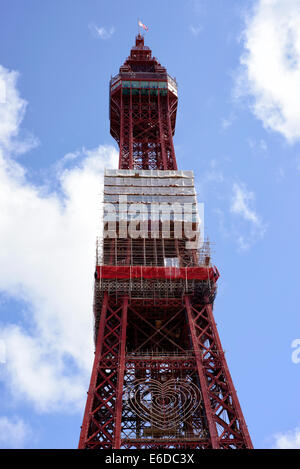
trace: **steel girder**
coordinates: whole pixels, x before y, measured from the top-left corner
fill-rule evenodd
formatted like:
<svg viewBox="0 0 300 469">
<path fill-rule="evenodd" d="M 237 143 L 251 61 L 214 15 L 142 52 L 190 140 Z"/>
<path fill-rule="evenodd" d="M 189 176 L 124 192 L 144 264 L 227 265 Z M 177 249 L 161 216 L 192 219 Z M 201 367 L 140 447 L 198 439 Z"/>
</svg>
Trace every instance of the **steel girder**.
<svg viewBox="0 0 300 469">
<path fill-rule="evenodd" d="M 100 448 L 105 449 L 110 448 L 119 447 L 120 443 L 121 407 L 123 387 L 123 381 L 125 361 L 125 351 L 127 316 L 128 300 L 125 296 L 120 302 L 116 303 L 106 293 L 104 296 L 100 320 L 97 342 L 93 367 L 79 443 L 79 448 Z"/>
<path fill-rule="evenodd" d="M 132 89 L 128 95 L 122 95 L 122 90 L 118 91 L 112 101 L 111 118 L 112 122 L 117 124 L 112 126 L 113 130 L 112 134 L 118 143 L 120 148 L 119 155 L 119 169 L 148 169 L 177 170 L 177 166 L 173 142 L 173 132 L 172 121 L 177 105 L 177 99 L 168 95 L 162 97 L 159 92 L 155 97 L 148 95 L 147 97 L 141 94 L 141 89 L 138 94 L 132 95 Z"/>
</svg>

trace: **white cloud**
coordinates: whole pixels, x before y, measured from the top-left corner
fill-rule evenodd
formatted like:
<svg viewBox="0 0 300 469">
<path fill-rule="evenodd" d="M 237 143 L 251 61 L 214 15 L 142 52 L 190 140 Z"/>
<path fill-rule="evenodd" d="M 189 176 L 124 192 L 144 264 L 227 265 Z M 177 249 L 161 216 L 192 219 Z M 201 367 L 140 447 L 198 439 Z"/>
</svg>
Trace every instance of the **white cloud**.
<svg viewBox="0 0 300 469">
<path fill-rule="evenodd" d="M 19 74 L 15 71 L 10 71 L 0 65 L 0 77 L 1 89 L 5 91 L 5 95 L 0 107 L 0 141 L 2 146 L 7 146 L 8 143 L 11 143 L 12 139 L 17 136 L 19 129 L 19 125 L 23 118 L 26 110 L 27 102 L 19 96 L 19 93 L 16 84 Z"/>
<path fill-rule="evenodd" d="M 2 104 L 6 102 L 6 84 L 4 80 L 3 80 L 1 81 L 0 82 L 0 104 Z"/>
<path fill-rule="evenodd" d="M 255 116 L 262 121 L 265 128 L 278 132 L 282 135 L 291 143 L 300 139 L 300 92 L 299 88 L 300 78 L 300 0 L 258 0 L 246 21 L 246 27 L 244 33 L 244 52 L 240 60 L 242 69 L 237 79 L 236 96 L 251 96 L 251 108 Z"/>
<path fill-rule="evenodd" d="M 285 171 L 282 167 L 278 167 L 276 171 L 276 181 L 279 182 L 283 181 L 285 178 Z"/>
<path fill-rule="evenodd" d="M 275 435 L 274 438 L 275 442 L 274 447 L 274 449 L 300 449 L 300 427 L 298 427 L 291 431 L 289 431 L 285 433 L 280 433 Z"/>
<path fill-rule="evenodd" d="M 21 419 L 17 417 L 8 418 L 3 415 L 0 419 L 0 449 L 20 449 L 25 447 L 28 441 L 32 434 L 30 427 Z"/>
<path fill-rule="evenodd" d="M 251 222 L 256 225 L 260 223 L 257 215 L 254 210 L 249 207 L 249 202 L 254 199 L 254 193 L 247 190 L 244 184 L 233 183 L 233 196 L 230 210 L 233 213 L 241 215 L 244 219 Z"/>
<path fill-rule="evenodd" d="M 6 363 L 6 348 L 5 344 L 3 340 L 0 340 L 0 364 L 2 364 Z"/>
<path fill-rule="evenodd" d="M 266 140 L 261 139 L 259 143 L 259 148 L 263 151 L 267 151 L 268 147 L 266 142 L 264 141 Z"/>
<path fill-rule="evenodd" d="M 267 226 L 254 207 L 255 197 L 254 192 L 250 191 L 244 183 L 233 181 L 231 177 L 227 177 L 225 167 L 220 166 L 220 162 L 227 163 L 231 162 L 230 158 L 224 157 L 221 159 L 212 159 L 209 164 L 209 168 L 203 172 L 200 178 L 196 178 L 196 190 L 199 202 L 209 200 L 209 205 L 218 218 L 219 222 L 219 229 L 222 236 L 226 239 L 231 239 L 238 247 L 239 251 L 247 250 L 260 239 L 264 236 Z"/>
<path fill-rule="evenodd" d="M 195 187 L 198 198 L 198 202 L 200 203 L 207 199 L 211 199 L 211 191 L 213 186 L 213 195 L 219 194 L 216 183 L 222 184 L 226 182 L 224 178 L 223 171 L 219 167 L 218 160 L 212 159 L 209 163 L 208 169 L 202 173 L 200 177 L 196 177 L 195 182 Z"/>
<path fill-rule="evenodd" d="M 111 38 L 115 31 L 115 29 L 113 26 L 109 28 L 101 27 L 103 26 L 98 26 L 93 23 L 92 22 L 89 26 L 89 28 L 94 37 L 97 37 L 104 40 L 109 39 Z"/>
<path fill-rule="evenodd" d="M 253 154 L 256 156 L 258 155 L 264 157 L 262 158 L 267 158 L 269 157 L 268 150 L 268 145 L 264 139 L 255 139 L 251 137 L 247 137 L 247 143 L 250 148 L 251 149 Z"/>
<path fill-rule="evenodd" d="M 235 116 L 231 115 L 230 116 L 226 118 L 222 118 L 221 123 L 221 127 L 223 131 L 226 131 L 232 125 L 235 118 Z"/>
<path fill-rule="evenodd" d="M 10 71 L 0 65 L 0 145 L 2 149 L 8 150 L 8 145 L 10 151 L 14 151 L 15 154 L 24 153 L 38 144 L 38 140 L 30 134 L 24 139 L 21 140 L 17 138 L 19 131 L 19 126 L 24 117 L 27 105 L 26 101 L 20 97 L 16 84 L 19 74 L 15 71 Z"/>
<path fill-rule="evenodd" d="M 235 215 L 240 216 L 244 221 L 248 222 L 248 229 L 245 230 L 245 234 L 241 234 L 241 231 L 237 232 L 236 239 L 241 250 L 245 250 L 249 248 L 255 238 L 264 236 L 266 228 L 261 218 L 252 207 L 255 197 L 253 192 L 249 191 L 244 183 L 233 183 L 233 194 L 231 199 L 230 212 Z"/>
<path fill-rule="evenodd" d="M 0 247 L 0 291 L 26 302 L 27 306 L 25 321 L 26 326 L 18 324 L 3 325 L 0 329 L 0 340 L 4 340 L 6 352 L 6 364 L 1 366 L 1 376 L 16 399 L 26 399 L 32 402 L 39 411 L 49 411 L 60 408 L 66 410 L 81 407 L 86 394 L 87 379 L 93 355 L 92 330 L 93 273 L 95 257 L 95 240 L 100 228 L 100 208 L 101 178 L 104 167 L 116 165 L 117 153 L 112 147 L 100 146 L 93 150 L 85 150 L 66 155 L 64 162 L 71 162 L 73 167 L 68 169 L 58 165 L 57 176 L 60 193 L 50 192 L 43 186 L 33 186 L 27 181 L 25 169 L 13 160 L 13 154 L 24 144 L 18 137 L 20 126 L 26 107 L 16 88 L 17 74 L 0 67 L 0 80 L 6 81 L 7 101 L 0 105 L 0 116 L 4 116 L 5 121 L 0 120 Z"/>
<path fill-rule="evenodd" d="M 189 29 L 191 32 L 193 36 L 197 37 L 200 33 L 202 31 L 202 27 L 200 26 L 195 26 L 191 25 L 190 24 Z"/>
</svg>

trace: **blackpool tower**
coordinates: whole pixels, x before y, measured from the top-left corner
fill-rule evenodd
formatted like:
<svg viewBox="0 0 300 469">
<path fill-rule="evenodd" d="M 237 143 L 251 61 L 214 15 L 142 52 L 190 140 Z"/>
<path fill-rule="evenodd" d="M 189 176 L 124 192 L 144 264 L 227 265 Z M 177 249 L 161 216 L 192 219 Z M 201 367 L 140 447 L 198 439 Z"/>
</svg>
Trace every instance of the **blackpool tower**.
<svg viewBox="0 0 300 469">
<path fill-rule="evenodd" d="M 212 266 L 208 242 L 203 239 L 202 221 L 198 213 L 193 171 L 178 171 L 173 142 L 177 109 L 177 84 L 144 43 L 144 37 L 138 34 L 129 56 L 110 82 L 110 132 L 119 145 L 119 169 L 105 170 L 103 204 L 103 232 L 97 243 L 94 296 L 95 356 L 80 437 L 79 448 L 84 449 L 233 449 L 252 448 L 251 440 L 225 358 L 213 314 L 213 306 L 219 274 L 217 268 Z"/>
</svg>

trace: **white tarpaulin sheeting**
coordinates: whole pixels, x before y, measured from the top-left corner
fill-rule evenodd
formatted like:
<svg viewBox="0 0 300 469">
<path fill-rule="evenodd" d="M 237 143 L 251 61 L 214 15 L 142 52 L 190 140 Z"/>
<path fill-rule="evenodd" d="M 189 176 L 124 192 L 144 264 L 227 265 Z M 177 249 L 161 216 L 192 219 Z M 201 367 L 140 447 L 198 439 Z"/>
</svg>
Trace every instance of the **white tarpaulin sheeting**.
<svg viewBox="0 0 300 469">
<path fill-rule="evenodd" d="M 136 187 L 132 186 L 128 187 L 124 186 L 107 186 L 105 182 L 104 191 L 105 194 L 126 194 L 135 195 L 133 194 L 140 195 L 166 195 L 170 196 L 183 195 L 195 195 L 195 191 L 194 187 L 148 187 L 140 186 Z"/>
<path fill-rule="evenodd" d="M 154 196 L 146 195 L 125 195 L 127 199 L 127 202 L 146 203 L 169 203 L 167 204 L 179 203 L 196 204 L 196 197 L 194 196 L 176 195 L 172 196 L 170 195 L 164 196 L 156 195 L 158 196 L 152 195 Z M 124 194 L 114 195 L 104 194 L 104 202 L 119 203 L 120 200 L 119 197 Z"/>
<path fill-rule="evenodd" d="M 167 186 L 176 187 L 187 186 L 194 187 L 194 179 L 192 178 L 175 177 L 171 178 L 153 177 L 115 177 L 105 176 L 104 179 L 105 185 L 110 186 L 145 186 L 161 187 Z"/>
<path fill-rule="evenodd" d="M 194 178 L 193 171 L 188 170 L 186 171 L 164 170 L 133 170 L 111 169 L 105 169 L 105 176 L 116 177 L 147 177 L 164 178 L 168 177 L 181 178 Z"/>
</svg>

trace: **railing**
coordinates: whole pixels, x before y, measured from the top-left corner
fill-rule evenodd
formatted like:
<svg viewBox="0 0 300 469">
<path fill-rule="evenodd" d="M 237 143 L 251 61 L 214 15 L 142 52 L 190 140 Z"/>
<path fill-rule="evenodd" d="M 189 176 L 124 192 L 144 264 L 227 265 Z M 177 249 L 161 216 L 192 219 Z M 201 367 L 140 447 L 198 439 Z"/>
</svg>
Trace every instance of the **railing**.
<svg viewBox="0 0 300 469">
<path fill-rule="evenodd" d="M 163 360 L 167 358 L 168 359 L 186 359 L 195 358 L 195 351 L 191 350 L 186 350 L 185 352 L 177 351 L 160 351 L 146 350 L 148 351 L 131 352 L 127 352 L 126 355 L 126 359 L 130 360 L 135 359 L 143 359 L 147 358 Z"/>
<path fill-rule="evenodd" d="M 172 77 L 168 74 L 164 72 L 165 73 L 149 72 L 123 72 L 125 73 L 118 74 L 112 77 L 110 81 L 111 86 L 120 79 L 139 79 L 152 80 L 157 78 L 158 79 L 164 78 L 165 79 L 176 88 L 177 88 L 177 84 L 176 79 Z"/>
<path fill-rule="evenodd" d="M 128 265 L 137 266 L 166 267 L 165 259 L 172 258 L 170 259 L 181 258 L 181 267 L 207 267 L 211 266 L 211 245 L 209 240 L 205 240 L 200 248 L 195 250 L 198 254 L 193 257 L 192 251 L 184 249 L 185 243 L 184 239 L 179 240 L 163 238 L 159 239 L 139 239 L 125 238 L 127 239 L 117 238 L 111 239 L 109 238 L 97 237 L 96 252 L 96 265 L 109 265 L 124 266 Z M 175 251 L 176 245 L 177 240 L 178 244 L 179 253 Z M 128 260 L 128 248 L 130 254 Z"/>
</svg>

